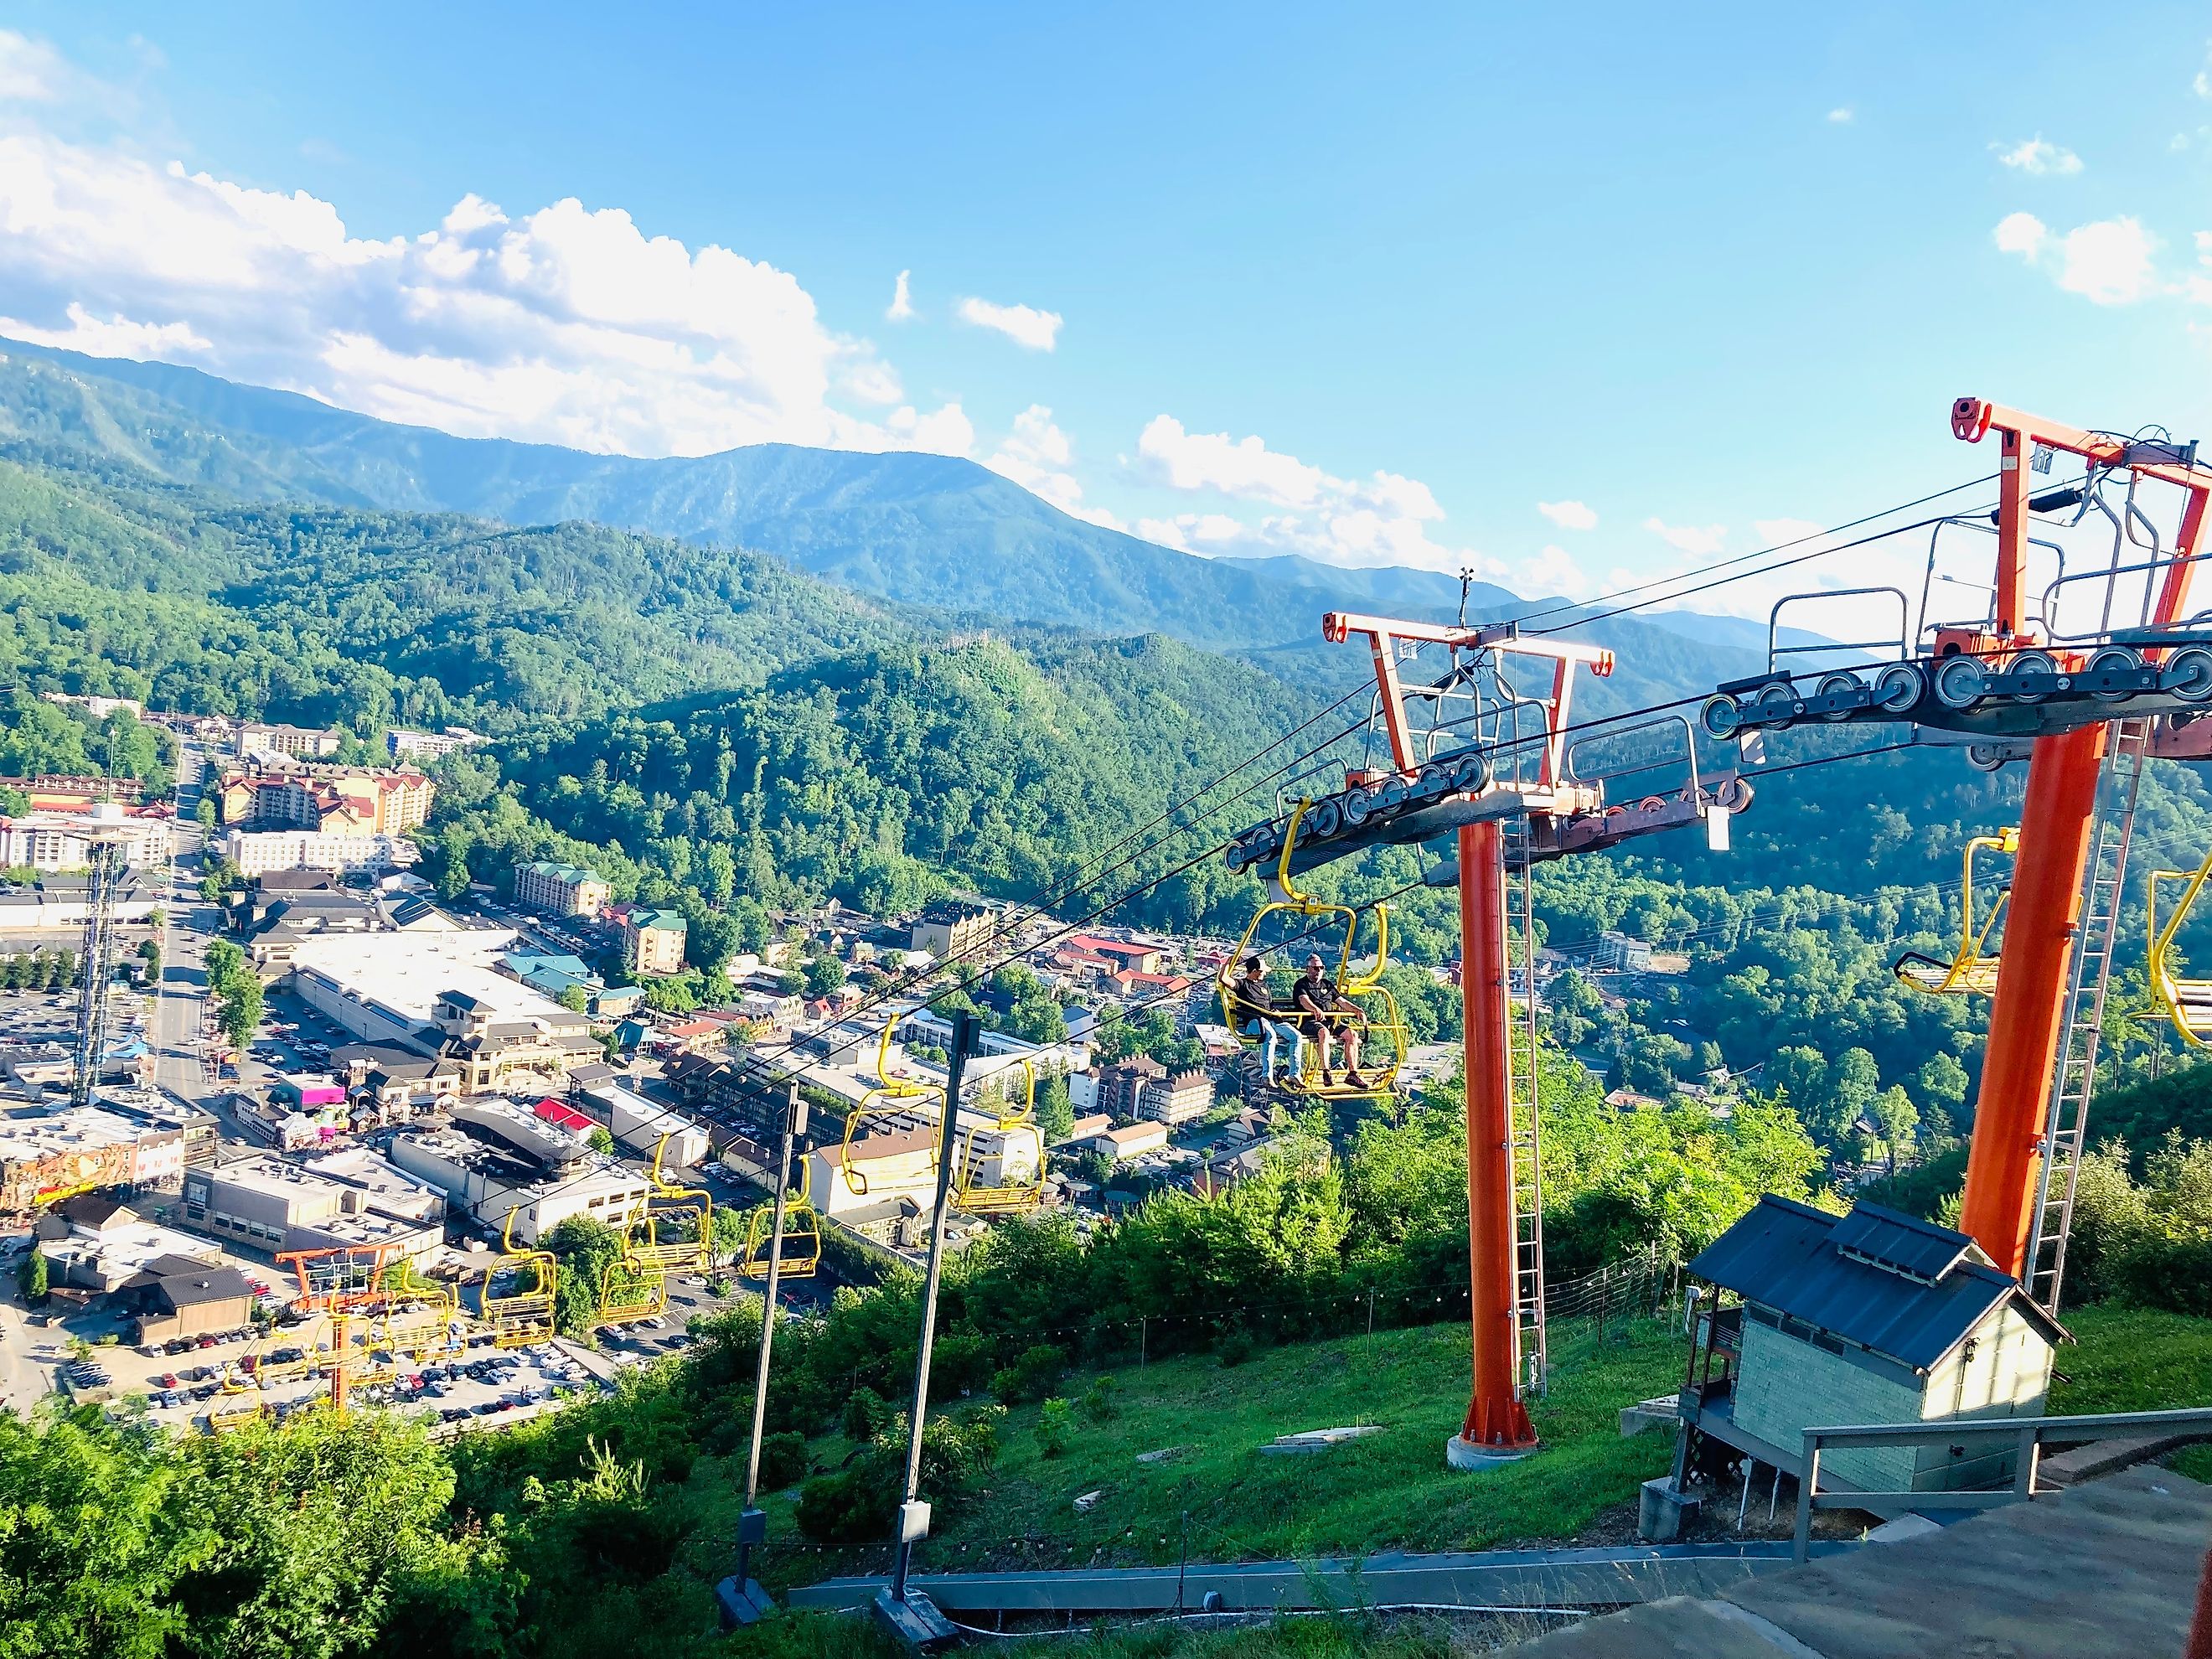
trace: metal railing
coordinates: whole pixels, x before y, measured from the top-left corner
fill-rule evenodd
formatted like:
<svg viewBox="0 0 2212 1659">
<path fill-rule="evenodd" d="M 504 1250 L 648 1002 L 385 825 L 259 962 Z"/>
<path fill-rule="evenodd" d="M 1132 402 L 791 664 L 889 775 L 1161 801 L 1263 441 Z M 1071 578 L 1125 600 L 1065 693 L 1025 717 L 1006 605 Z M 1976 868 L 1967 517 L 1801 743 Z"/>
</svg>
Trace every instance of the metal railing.
<svg viewBox="0 0 2212 1659">
<path fill-rule="evenodd" d="M 2212 1438 L 2212 1407 L 2027 1418 L 1962 1418 L 1917 1423 L 1810 1428 L 1802 1431 L 1802 1450 L 1794 1542 L 1794 1559 L 1802 1564 L 1809 1559 L 1813 1513 L 1819 1508 L 1884 1510 L 1984 1510 L 2050 1494 L 2056 1488 L 2037 1488 L 2042 1448 L 2046 1440 L 2078 1444 L 2122 1437 L 2183 1437 Z M 1849 1447 L 1905 1446 L 1968 1440 L 2008 1440 L 2002 1449 L 1967 1462 L 2010 1455 L 2016 1459 L 2008 1486 L 1993 1488 L 1917 1491 L 1819 1491 L 1823 1452 Z"/>
</svg>

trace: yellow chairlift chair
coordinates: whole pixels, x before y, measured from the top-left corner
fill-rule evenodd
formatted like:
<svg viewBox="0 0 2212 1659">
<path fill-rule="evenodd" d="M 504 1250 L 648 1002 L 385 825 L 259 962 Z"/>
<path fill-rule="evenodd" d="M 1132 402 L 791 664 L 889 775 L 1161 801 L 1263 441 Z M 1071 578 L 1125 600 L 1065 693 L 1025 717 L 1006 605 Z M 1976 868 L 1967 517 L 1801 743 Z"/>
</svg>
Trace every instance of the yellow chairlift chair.
<svg viewBox="0 0 2212 1659">
<path fill-rule="evenodd" d="M 867 1177 L 855 1169 L 855 1146 L 865 1142 L 871 1119 L 885 1127 L 894 1127 L 897 1119 L 918 1118 L 924 1126 L 940 1122 L 944 1088 L 890 1074 L 889 1049 L 894 1022 L 886 1021 L 880 1036 L 876 1066 L 879 1086 L 868 1091 L 846 1117 L 840 1161 L 841 1177 L 852 1196 L 866 1197 L 869 1190 Z M 937 1139 L 932 1135 L 928 1139 L 927 1178 L 933 1182 L 936 1174 Z"/>
<path fill-rule="evenodd" d="M 795 1191 L 787 1188 L 783 1205 L 784 1225 L 779 1273 L 783 1278 L 808 1278 L 818 1272 L 823 1249 L 819 1215 L 809 1199 L 809 1159 L 802 1158 Z M 743 1278 L 766 1279 L 775 1241 L 774 1233 L 775 1203 L 772 1198 L 754 1210 L 749 1217 L 744 1257 L 737 1271 Z"/>
<path fill-rule="evenodd" d="M 609 1326 L 635 1322 L 658 1316 L 668 1306 L 665 1269 L 648 1254 L 653 1243 L 653 1219 L 641 1203 L 623 1230 L 622 1253 L 604 1266 L 599 1281 L 599 1306 L 596 1324 Z"/>
<path fill-rule="evenodd" d="M 1254 1020 L 1235 988 L 1244 961 L 1253 955 L 1264 955 L 1263 934 L 1271 919 L 1280 916 L 1298 923 L 1285 944 L 1305 944 L 1311 952 L 1336 959 L 1328 980 L 1339 1000 L 1353 1007 L 1331 1020 L 1332 1032 L 1355 1030 L 1361 1033 L 1361 1069 L 1369 1073 L 1364 1085 L 1324 1081 L 1318 1043 L 1294 1010 L 1279 1009 L 1267 1017 L 1304 1031 L 1303 1065 L 1296 1073 L 1273 1082 L 1279 1091 L 1296 1097 L 1331 1100 L 1382 1098 L 1391 1094 L 1406 1056 L 1407 1033 L 1402 1012 L 1381 978 L 1389 963 L 1389 912 L 1387 904 L 1372 904 L 1376 935 L 1372 965 L 1358 969 L 1361 908 L 1319 899 L 1296 888 L 1287 867 L 1308 804 L 1303 801 L 1292 814 L 1272 885 L 1273 896 L 1257 909 L 1233 954 L 1217 973 L 1216 991 L 1224 1021 L 1248 1050 L 1264 1048 L 1265 1033 L 1245 1030 Z"/>
<path fill-rule="evenodd" d="M 1956 954 L 1949 960 L 1916 951 L 1904 952 L 1893 965 L 1893 972 L 1903 985 L 1932 994 L 1993 994 L 1997 981 L 2000 955 L 1996 942 L 1998 927 L 2009 898 L 2009 881 L 2000 886 L 1978 918 L 1975 886 L 1976 854 L 1992 852 L 2008 857 L 2017 854 L 2020 831 L 2016 827 L 1968 840 L 1964 853 L 1960 941 Z"/>
<path fill-rule="evenodd" d="M 2185 1042 L 2196 1048 L 2212 1048 L 2212 979 L 2184 977 L 2177 973 L 2176 935 L 2191 913 L 2212 870 L 2212 853 L 2194 872 L 2158 871 L 2151 875 L 2148 886 L 2149 933 L 2148 981 L 2155 1016 L 2168 1020 Z M 2160 886 L 2178 883 L 2183 887 L 2162 925 L 2158 917 Z"/>
<path fill-rule="evenodd" d="M 685 1272 L 707 1267 L 713 1248 L 713 1200 L 708 1190 L 678 1187 L 663 1175 L 662 1162 L 670 1135 L 664 1134 L 658 1142 L 649 1175 L 652 1189 L 644 1203 L 647 1221 L 644 1242 L 633 1242 L 629 1249 L 639 1260 L 656 1263 L 665 1271 Z"/>
<path fill-rule="evenodd" d="M 558 1260 L 549 1249 L 517 1250 L 511 1237 L 518 1207 L 508 1212 L 502 1237 L 502 1260 L 492 1271 L 493 1276 L 503 1271 L 510 1276 L 511 1288 L 503 1294 L 493 1294 L 494 1276 L 486 1278 L 479 1303 L 480 1318 L 491 1329 L 495 1348 L 517 1348 L 541 1341 L 553 1334 L 558 1279 Z"/>
<path fill-rule="evenodd" d="M 1045 1189 L 1043 1148 L 1035 1121 L 1036 1069 L 1028 1059 L 1019 1061 L 1024 1075 L 1020 1099 L 1002 1096 L 994 1110 L 979 1104 L 975 1110 L 990 1112 L 990 1121 L 975 1122 L 960 1136 L 958 1156 L 952 1174 L 951 1204 L 966 1213 L 1000 1214 L 1026 1212 L 1042 1204 Z M 995 1181 L 983 1180 L 983 1168 L 995 1158 L 998 1164 Z M 978 1147 L 979 1138 L 995 1134 L 998 1146 Z"/>
</svg>

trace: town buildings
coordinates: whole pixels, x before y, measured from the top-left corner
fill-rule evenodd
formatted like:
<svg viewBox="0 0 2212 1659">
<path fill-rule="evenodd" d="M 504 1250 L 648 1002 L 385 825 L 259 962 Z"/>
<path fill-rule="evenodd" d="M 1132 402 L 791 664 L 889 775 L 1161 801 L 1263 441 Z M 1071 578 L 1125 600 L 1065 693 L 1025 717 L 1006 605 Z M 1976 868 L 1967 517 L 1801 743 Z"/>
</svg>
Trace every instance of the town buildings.
<svg viewBox="0 0 2212 1659">
<path fill-rule="evenodd" d="M 486 738 L 463 726 L 447 726 L 441 734 L 397 728 L 388 729 L 385 733 L 387 753 L 395 760 L 415 759 L 433 759 L 485 743 Z"/>
<path fill-rule="evenodd" d="M 680 911 L 629 905 L 617 911 L 626 959 L 635 973 L 649 975 L 668 975 L 682 972 L 685 964 L 686 920 Z"/>
<path fill-rule="evenodd" d="M 185 1170 L 186 1136 L 183 1126 L 143 1122 L 95 1105 L 52 1111 L 36 1109 L 0 1116 L 0 1215 L 26 1218 L 78 1194 L 114 1188 L 174 1183 Z"/>
<path fill-rule="evenodd" d="M 556 916 L 596 917 L 607 904 L 611 892 L 605 881 L 590 869 L 546 860 L 518 864 L 513 872 L 513 896 L 518 907 L 535 913 Z"/>
<path fill-rule="evenodd" d="M 498 971 L 494 964 L 514 945 L 514 933 L 504 928 L 323 935 L 300 941 L 293 954 L 289 981 L 303 1000 L 363 1042 L 400 1048 L 423 1056 L 455 1061 L 460 1093 L 532 1086 L 566 1076 L 570 1065 L 600 1059 L 604 1049 L 589 1034 L 589 1019 Z"/>
<path fill-rule="evenodd" d="M 167 804 L 142 807 L 96 803 L 82 810 L 35 810 L 10 817 L 0 817 L 0 866 L 56 872 L 82 870 L 90 866 L 90 849 L 95 840 L 120 845 L 125 866 L 133 869 L 167 866 L 171 861 L 173 842 L 172 814 Z"/>
<path fill-rule="evenodd" d="M 247 830 L 305 830 L 329 835 L 398 836 L 428 821 L 436 788 L 426 775 L 410 769 L 363 768 L 291 763 L 255 763 L 224 769 L 213 791 L 221 823 L 228 828 Z"/>
<path fill-rule="evenodd" d="M 228 1243 L 268 1254 L 356 1246 L 387 1248 L 392 1261 L 417 1259 L 443 1241 L 444 1195 L 370 1151 L 353 1148 L 306 1164 L 258 1154 L 188 1172 L 182 1185 L 185 1222 Z"/>
<path fill-rule="evenodd" d="M 274 872 L 307 869 L 339 874 L 362 872 L 376 876 L 410 867 L 420 857 L 414 842 L 404 836 L 345 831 L 329 833 L 309 830 L 248 831 L 233 829 L 216 843 L 216 850 L 250 879 Z"/>
<path fill-rule="evenodd" d="M 284 756 L 295 758 L 319 759 L 334 754 L 341 744 L 342 734 L 335 729 L 303 728 L 288 725 L 246 721 L 238 724 L 234 733 L 236 753 L 242 757 Z"/>
<path fill-rule="evenodd" d="M 988 907 L 945 902 L 929 906 L 910 926 L 908 947 L 940 960 L 950 956 L 965 956 L 982 947 L 994 935 L 997 927 L 997 914 Z"/>
</svg>

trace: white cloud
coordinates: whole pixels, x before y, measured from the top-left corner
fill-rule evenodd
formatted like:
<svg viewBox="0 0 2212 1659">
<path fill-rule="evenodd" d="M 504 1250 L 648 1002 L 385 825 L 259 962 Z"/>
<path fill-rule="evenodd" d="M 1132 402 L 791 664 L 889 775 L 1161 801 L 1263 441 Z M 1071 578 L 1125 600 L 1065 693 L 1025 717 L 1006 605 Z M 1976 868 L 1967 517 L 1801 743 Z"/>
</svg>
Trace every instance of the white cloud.
<svg viewBox="0 0 2212 1659">
<path fill-rule="evenodd" d="M 939 453 L 965 456 L 974 448 L 974 428 L 958 402 L 952 402 L 925 415 L 910 405 L 902 406 L 885 417 L 884 427 L 899 441 L 884 447 L 908 448 Z"/>
<path fill-rule="evenodd" d="M 63 347 L 92 356 L 163 360 L 198 356 L 212 350 L 212 343 L 182 322 L 154 323 L 137 321 L 116 314 L 101 319 L 74 301 L 66 307 L 67 328 L 52 329 L 0 317 L 0 335 L 50 346 Z"/>
<path fill-rule="evenodd" d="M 765 440 L 861 448 L 971 447 L 972 430 L 957 405 L 872 422 L 841 404 L 887 404 L 902 397 L 896 375 L 866 342 L 830 329 L 795 276 L 724 247 L 649 235 L 620 209 L 588 210 L 572 198 L 520 216 L 469 195 L 436 227 L 380 240 L 352 236 L 333 204 L 147 162 L 127 149 L 71 142 L 17 119 L 0 127 L 0 331 L 99 353 L 180 358 L 230 378 L 301 392 L 341 407 L 469 435 L 496 435 L 635 454 L 695 454 Z M 51 65 L 0 40 L 0 84 L 17 91 L 52 84 Z"/>
<path fill-rule="evenodd" d="M 2082 225 L 2057 236 L 2031 214 L 2015 212 L 2001 222 L 1993 234 L 1997 248 L 2049 270 L 2058 287 L 2103 306 L 2134 303 L 2160 290 L 2155 264 L 2159 240 L 2134 217 L 2125 216 Z"/>
<path fill-rule="evenodd" d="M 1554 502 L 1538 501 L 1538 512 L 1562 529 L 1583 532 L 1594 529 L 1599 521 L 1595 511 L 1577 499 Z"/>
<path fill-rule="evenodd" d="M 967 323 L 1002 333 L 1025 349 L 1051 353 L 1056 347 L 1056 337 L 1064 321 L 1060 313 L 1036 309 L 1026 305 L 1001 306 L 974 296 L 961 300 L 957 313 Z"/>
<path fill-rule="evenodd" d="M 2038 258 L 2048 235 L 2046 227 L 2034 215 L 2019 210 L 2008 216 L 1996 226 L 1993 234 L 1995 243 L 2000 251 L 2021 256 L 2032 262 Z"/>
<path fill-rule="evenodd" d="M 1844 106 L 1833 108 L 1827 112 L 1826 120 L 1832 124 L 1843 125 L 1851 123 L 1855 118 L 1855 112 L 1851 106 Z"/>
<path fill-rule="evenodd" d="M 2072 175 L 2082 173 L 2084 165 L 2077 155 L 2070 150 L 2047 142 L 2039 134 L 2008 150 L 2000 150 L 1999 160 L 2003 166 L 2034 175 L 2051 174 Z"/>
<path fill-rule="evenodd" d="M 1689 555 L 1708 556 L 1718 554 L 1722 550 L 1726 533 L 1726 526 L 1668 526 L 1656 515 L 1643 521 L 1643 528 L 1658 536 L 1678 550 Z"/>
<path fill-rule="evenodd" d="M 888 320 L 902 321 L 912 319 L 915 313 L 911 302 L 909 286 L 910 270 L 902 270 L 897 275 L 892 300 L 884 314 Z"/>
<path fill-rule="evenodd" d="M 1073 516 L 1112 529 L 1122 529 L 1121 520 L 1109 511 L 1084 504 L 1082 486 L 1073 473 L 1073 446 L 1063 430 L 1054 423 L 1050 408 L 1034 404 L 1017 416 L 1009 433 L 985 465 Z"/>
<path fill-rule="evenodd" d="M 1564 549 L 1555 544 L 1546 544 L 1535 556 L 1524 561 L 1511 572 L 1512 586 L 1523 597 L 1547 597 L 1556 594 L 1571 599 L 1581 599 L 1595 591 L 1597 584 Z"/>
<path fill-rule="evenodd" d="M 1191 433 L 1174 416 L 1162 414 L 1146 425 L 1138 441 L 1139 469 L 1155 482 L 1180 491 L 1212 493 L 1236 501 L 1281 509 L 1250 520 L 1225 513 L 1184 514 L 1142 521 L 1139 532 L 1193 551 L 1260 556 L 1290 552 L 1351 568 L 1404 565 L 1451 571 L 1480 560 L 1480 555 L 1437 544 L 1428 529 L 1445 516 L 1430 489 L 1419 480 L 1379 470 L 1364 480 L 1347 480 L 1267 446 L 1256 434 L 1234 440 L 1227 433 Z"/>
<path fill-rule="evenodd" d="M 2154 260 L 2158 240 L 2131 216 L 2085 224 L 2068 233 L 2058 243 L 2062 264 L 2057 279 L 2060 287 L 2102 305 L 2132 303 L 2154 293 L 2158 287 Z"/>
<path fill-rule="evenodd" d="M 1227 434 L 1190 434 L 1172 416 L 1163 413 L 1148 423 L 1139 436 L 1139 456 L 1162 481 L 1178 490 L 1212 489 L 1225 495 L 1289 507 L 1307 507 L 1316 502 L 1328 480 L 1322 470 L 1268 448 L 1256 434 L 1232 441 Z"/>
<path fill-rule="evenodd" d="M 0 29 L 0 100 L 50 102 L 58 100 L 75 78 L 74 72 L 56 51 L 46 42 L 33 40 L 14 30 Z"/>
</svg>

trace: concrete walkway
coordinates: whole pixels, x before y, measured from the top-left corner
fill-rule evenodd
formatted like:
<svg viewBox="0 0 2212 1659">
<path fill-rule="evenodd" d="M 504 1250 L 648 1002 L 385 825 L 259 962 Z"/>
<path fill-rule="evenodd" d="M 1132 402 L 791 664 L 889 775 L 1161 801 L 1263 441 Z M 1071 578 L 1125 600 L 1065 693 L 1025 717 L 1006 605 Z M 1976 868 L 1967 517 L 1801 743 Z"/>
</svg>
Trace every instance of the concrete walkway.
<svg viewBox="0 0 2212 1659">
<path fill-rule="evenodd" d="M 1516 1659 L 2159 1659 L 2180 1654 L 2212 1528 L 2212 1489 L 2148 1466 L 2082 1485 L 2057 1497 L 2005 1507 L 1948 1528 L 1749 1579 L 1710 1596 L 1668 1598 L 1563 1630 L 1509 1650 Z"/>
</svg>

